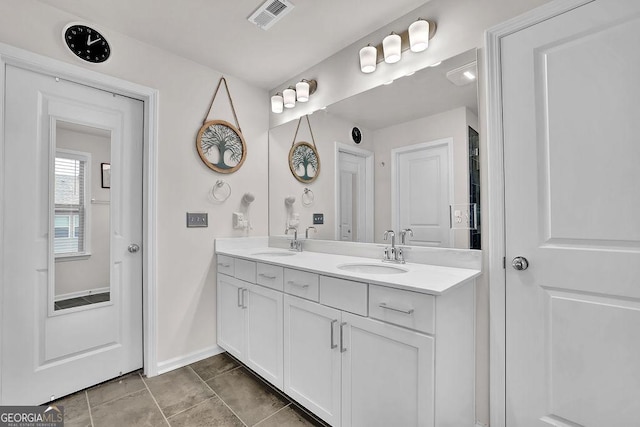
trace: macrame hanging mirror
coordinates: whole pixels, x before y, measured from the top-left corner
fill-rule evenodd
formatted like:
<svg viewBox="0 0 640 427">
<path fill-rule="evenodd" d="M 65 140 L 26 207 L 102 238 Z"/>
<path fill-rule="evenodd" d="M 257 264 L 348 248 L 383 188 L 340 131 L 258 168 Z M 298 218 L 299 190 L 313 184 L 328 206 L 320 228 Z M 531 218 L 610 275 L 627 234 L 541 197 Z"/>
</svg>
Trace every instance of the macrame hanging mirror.
<svg viewBox="0 0 640 427">
<path fill-rule="evenodd" d="M 196 146 L 201 159 L 209 168 L 217 172 L 227 174 L 232 173 L 239 169 L 245 160 L 247 151 L 246 143 L 242 134 L 228 86 L 225 78 L 221 77 L 212 99 L 207 113 L 203 121 L 203 125 L 199 130 L 196 142 Z M 222 83 L 224 83 L 235 122 L 235 126 L 227 121 L 221 120 L 208 120 L 214 101 Z"/>
<path fill-rule="evenodd" d="M 320 159 L 317 150 L 308 115 L 305 115 L 306 121 L 308 125 L 311 137 L 312 143 L 301 141 L 296 143 L 297 136 L 303 117 L 300 117 L 289 154 L 289 167 L 294 177 L 299 181 L 303 183 L 311 183 L 318 177 L 320 170 Z"/>
</svg>

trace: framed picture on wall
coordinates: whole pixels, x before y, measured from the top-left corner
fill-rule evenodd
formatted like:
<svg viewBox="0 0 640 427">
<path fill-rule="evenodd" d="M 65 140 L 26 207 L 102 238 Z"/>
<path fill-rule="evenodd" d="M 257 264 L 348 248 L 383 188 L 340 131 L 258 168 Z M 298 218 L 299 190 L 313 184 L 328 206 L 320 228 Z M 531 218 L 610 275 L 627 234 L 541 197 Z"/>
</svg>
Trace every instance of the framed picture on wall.
<svg viewBox="0 0 640 427">
<path fill-rule="evenodd" d="M 111 175 L 110 164 L 111 163 L 101 163 L 101 187 L 104 188 L 110 188 Z"/>
</svg>

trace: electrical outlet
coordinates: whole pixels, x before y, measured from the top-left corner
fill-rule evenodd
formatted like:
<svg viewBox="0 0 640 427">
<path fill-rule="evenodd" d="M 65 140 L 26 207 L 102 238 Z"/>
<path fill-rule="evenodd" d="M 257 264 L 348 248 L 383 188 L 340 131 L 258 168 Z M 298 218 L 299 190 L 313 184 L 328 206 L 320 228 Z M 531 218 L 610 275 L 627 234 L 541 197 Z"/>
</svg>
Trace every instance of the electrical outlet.
<svg viewBox="0 0 640 427">
<path fill-rule="evenodd" d="M 198 227 L 208 227 L 208 213 L 193 213 L 187 212 L 187 228 Z"/>
<path fill-rule="evenodd" d="M 316 225 L 320 225 L 324 223 L 324 214 L 320 213 L 314 213 L 313 216 L 313 224 Z"/>
</svg>

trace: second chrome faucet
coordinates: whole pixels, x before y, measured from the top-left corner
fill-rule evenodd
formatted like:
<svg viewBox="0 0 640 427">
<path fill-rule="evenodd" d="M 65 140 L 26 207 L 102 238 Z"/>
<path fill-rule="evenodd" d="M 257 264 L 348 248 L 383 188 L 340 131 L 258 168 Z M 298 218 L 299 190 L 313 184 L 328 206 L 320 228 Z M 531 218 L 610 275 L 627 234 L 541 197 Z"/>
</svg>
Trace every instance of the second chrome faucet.
<svg viewBox="0 0 640 427">
<path fill-rule="evenodd" d="M 406 262 L 404 257 L 403 248 L 401 247 L 396 247 L 395 242 L 395 230 L 388 230 L 384 232 L 383 238 L 386 242 L 390 236 L 391 240 L 391 247 L 384 247 L 384 255 L 382 261 L 385 262 L 401 263 L 403 264 Z M 406 244 L 406 234 L 410 234 L 410 236 L 413 236 L 413 232 L 412 229 L 403 229 L 400 233 L 401 244 L 404 245 Z"/>
</svg>

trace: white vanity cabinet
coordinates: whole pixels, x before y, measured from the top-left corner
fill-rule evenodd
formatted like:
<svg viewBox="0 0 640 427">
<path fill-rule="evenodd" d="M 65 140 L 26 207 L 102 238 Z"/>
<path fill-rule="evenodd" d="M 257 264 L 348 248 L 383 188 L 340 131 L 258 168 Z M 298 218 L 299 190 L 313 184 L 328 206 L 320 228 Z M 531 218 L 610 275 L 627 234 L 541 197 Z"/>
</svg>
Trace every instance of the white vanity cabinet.
<svg viewBox="0 0 640 427">
<path fill-rule="evenodd" d="M 334 427 L 385 427 L 389 426 L 418 427 L 452 427 L 473 426 L 475 422 L 475 291 L 472 279 L 440 295 L 434 295 L 279 266 L 263 266 L 258 269 L 265 286 L 274 287 L 273 283 L 283 283 L 283 293 L 273 289 L 245 282 L 222 273 L 218 273 L 218 344 L 270 381 L 303 406 Z M 234 276 L 238 274 L 238 263 L 224 262 L 234 266 Z M 279 346 L 281 353 L 276 357 L 275 346 Z M 274 364 L 280 362 L 280 374 Z"/>
<path fill-rule="evenodd" d="M 217 299 L 218 319 L 217 324 L 218 344 L 272 384 L 282 390 L 283 386 L 283 296 L 281 292 L 219 273 L 217 283 Z M 237 261 L 234 269 L 238 271 Z"/>
</svg>

